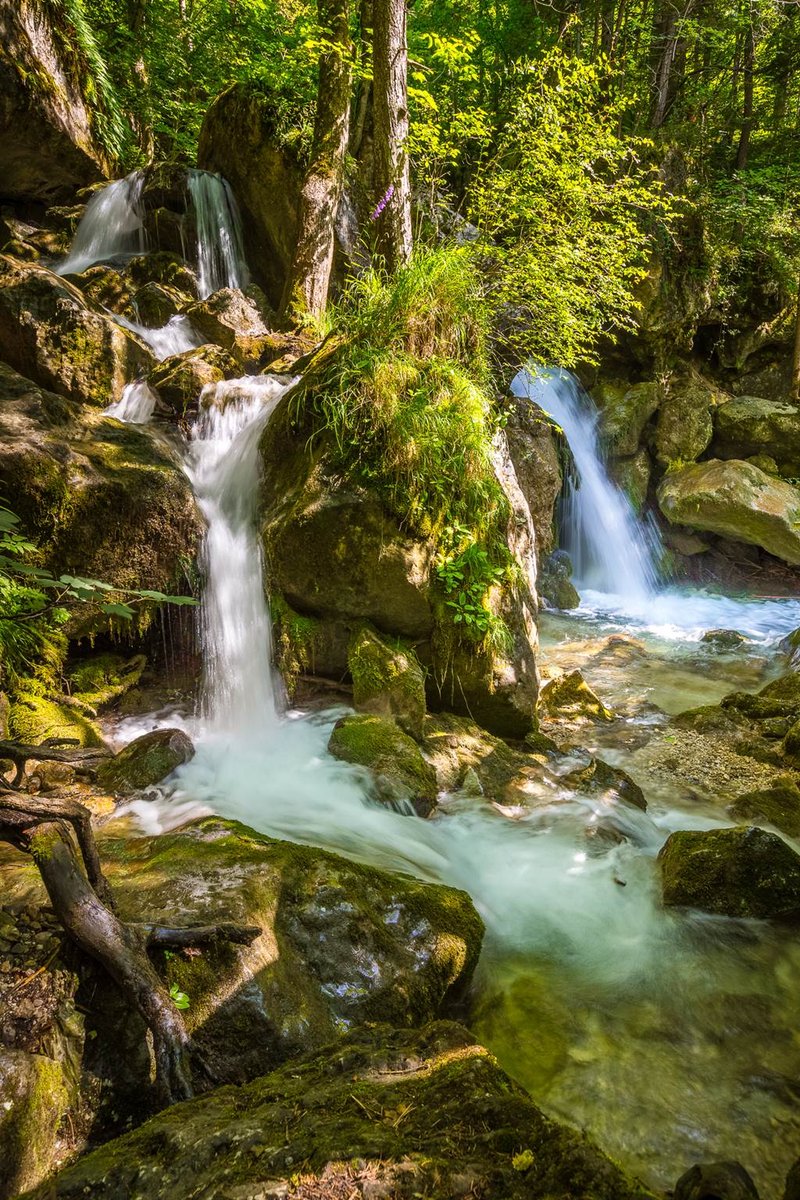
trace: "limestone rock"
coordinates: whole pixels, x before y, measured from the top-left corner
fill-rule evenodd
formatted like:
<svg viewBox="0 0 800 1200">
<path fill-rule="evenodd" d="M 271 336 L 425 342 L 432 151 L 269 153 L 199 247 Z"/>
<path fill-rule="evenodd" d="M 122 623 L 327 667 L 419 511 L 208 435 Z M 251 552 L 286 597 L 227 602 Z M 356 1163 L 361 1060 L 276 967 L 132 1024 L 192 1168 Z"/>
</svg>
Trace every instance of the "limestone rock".
<svg viewBox="0 0 800 1200">
<path fill-rule="evenodd" d="M 197 296 L 197 280 L 194 272 L 186 262 L 181 254 L 163 250 L 157 250 L 131 258 L 126 265 L 125 273 L 135 286 L 141 287 L 153 282 L 170 287 L 183 294 L 193 297 Z"/>
<path fill-rule="evenodd" d="M 800 838 L 800 788 L 795 784 L 788 781 L 742 794 L 727 809 L 728 814 L 737 821 L 752 821 L 768 823 L 790 837 Z"/>
<path fill-rule="evenodd" d="M 463 1026 L 440 1022 L 412 1031 L 381 1027 L 353 1032 L 342 1043 L 241 1087 L 221 1089 L 157 1115 L 139 1130 L 102 1147 L 62 1172 L 48 1186 L 51 1200 L 165 1200 L 201 1192 L 220 1197 L 288 1197 L 302 1163 L 303 1189 L 316 1196 L 390 1196 L 402 1200 L 421 1195 L 437 1200 L 469 1195 L 521 1200 L 574 1196 L 587 1200 L 648 1200 L 650 1193 L 630 1180 L 582 1134 L 547 1118 Z"/>
<path fill-rule="evenodd" d="M 96 111 L 97 97 L 86 99 L 90 73 L 80 51 L 80 43 L 71 24 L 68 6 L 63 4 L 43 5 L 37 0 L 17 0 L 3 5 L 0 14 L 0 183 L 3 199 L 52 202 L 59 197 L 70 197 L 74 190 L 104 176 L 108 166 L 94 136 L 92 112 Z M 61 27 L 57 34 L 54 27 L 55 20 Z"/>
<path fill-rule="evenodd" d="M 540 555 L 551 548 L 553 541 L 554 510 L 562 484 L 562 476 L 555 431 L 552 422 L 540 407 L 525 397 L 510 395 L 504 399 L 507 416 L 505 431 L 518 482 L 528 504 L 536 535 L 537 548 Z"/>
<path fill-rule="evenodd" d="M 747 462 L 712 460 L 668 473 L 659 487 L 658 497 L 661 510 L 670 522 L 704 530 L 757 546 L 792 565 L 800 564 L 800 489 L 767 475 Z"/>
<path fill-rule="evenodd" d="M 95 264 L 79 274 L 71 274 L 65 278 L 80 290 L 90 306 L 100 309 L 107 308 L 114 312 L 122 313 L 130 301 L 133 291 L 131 281 L 119 270 L 107 264 Z"/>
<path fill-rule="evenodd" d="M 98 780 L 102 786 L 120 795 L 127 795 L 159 783 L 176 769 L 190 760 L 194 754 L 194 747 L 190 739 L 183 731 L 176 729 L 159 729 L 138 737 L 108 761 L 101 764 L 97 772 Z"/>
<path fill-rule="evenodd" d="M 41 267 L 23 264 L 3 255 L 0 259 L 0 356 L 13 368 L 42 386 L 73 400 L 103 408 L 120 397 L 124 386 L 152 363 L 152 356 L 145 344 L 119 326 L 109 317 L 91 310 L 79 290 L 60 277 Z"/>
<path fill-rule="evenodd" d="M 437 793 L 436 773 L 423 756 L 416 742 L 392 720 L 368 714 L 343 717 L 335 726 L 330 738 L 328 749 L 337 759 L 368 768 L 374 775 L 378 783 L 379 798 L 397 806 L 410 805 L 421 816 L 427 816 L 435 805 Z"/>
<path fill-rule="evenodd" d="M 714 448 L 719 457 L 725 459 L 742 459 L 754 455 L 767 454 L 782 463 L 800 464 L 800 407 L 790 403 L 749 396 L 741 396 L 723 405 L 716 411 Z"/>
<path fill-rule="evenodd" d="M 634 456 L 613 459 L 608 466 L 609 475 L 620 489 L 627 497 L 636 513 L 641 513 L 646 503 L 652 470 L 652 465 L 649 453 L 645 448 L 641 448 Z"/>
<path fill-rule="evenodd" d="M 664 466 L 678 461 L 689 462 L 698 459 L 711 442 L 713 432 L 712 409 L 727 399 L 726 395 L 716 388 L 695 371 L 691 371 L 684 375 L 675 376 L 669 380 L 665 396 L 659 407 L 655 436 L 655 452 L 657 460 Z"/>
<path fill-rule="evenodd" d="M 661 385 L 654 381 L 639 383 L 625 391 L 623 395 L 610 400 L 601 411 L 601 436 L 609 454 L 613 456 L 631 456 L 637 453 L 645 426 L 656 411 L 662 398 Z"/>
<path fill-rule="evenodd" d="M 225 350 L 218 346 L 207 344 L 169 357 L 155 367 L 148 375 L 148 384 L 157 391 L 160 398 L 176 415 L 183 416 L 196 409 L 202 391 L 205 386 L 238 376 L 242 372 L 235 359 Z"/>
<path fill-rule="evenodd" d="M 259 358 L 262 341 L 270 334 L 261 312 L 252 299 L 237 289 L 223 288 L 205 300 L 196 301 L 184 309 L 185 314 L 203 338 L 245 358 Z"/>
<path fill-rule="evenodd" d="M 61 1064 L 46 1056 L 0 1046 L 0 1139 L 0 1200 L 10 1200 L 39 1183 L 49 1174 L 55 1151 L 59 1127 L 69 1107 L 70 1096 Z"/>
<path fill-rule="evenodd" d="M 777 835 L 754 827 L 739 827 L 706 831 L 681 831 L 671 834 L 659 855 L 664 903 L 668 906 L 690 907 L 715 914 L 743 918 L 797 918 L 800 914 L 800 856 Z"/>
<path fill-rule="evenodd" d="M 537 584 L 541 596 L 555 608 L 563 610 L 574 609 L 580 604 L 580 596 L 571 581 L 572 565 L 568 555 L 563 551 L 557 550 L 547 557 L 540 567 Z"/>
<path fill-rule="evenodd" d="M 387 717 L 393 717 L 405 732 L 418 740 L 422 735 L 426 712 L 425 693 L 425 675 L 413 650 L 399 645 L 393 648 L 367 627 L 363 627 L 352 636 L 348 650 L 348 663 L 353 681 L 353 701 L 357 710 Z"/>
<path fill-rule="evenodd" d="M 244 84 L 234 84 L 222 93 L 208 109 L 201 130 L 198 151 L 198 166 L 220 173 L 229 181 L 241 210 L 248 263 L 275 308 L 279 306 L 295 247 L 295 233 L 300 195 L 304 177 L 304 166 L 280 142 L 278 135 L 279 120 L 277 107 L 265 96 L 262 89 Z"/>
<path fill-rule="evenodd" d="M 584 719 L 606 721 L 614 719 L 612 713 L 586 683 L 579 670 L 573 670 L 549 681 L 542 686 L 539 699 L 540 709 L 551 718 L 572 720 L 577 719 Z"/>
<path fill-rule="evenodd" d="M 613 806 L 619 803 L 628 804 L 644 812 L 647 808 L 647 803 L 643 792 L 627 772 L 617 767 L 613 767 L 599 759 L 591 757 L 588 765 L 577 769 L 561 777 L 565 784 L 585 794 L 598 798 L 602 805 Z"/>
<path fill-rule="evenodd" d="M 160 328 L 167 324 L 181 309 L 188 301 L 187 297 L 170 286 L 154 282 L 149 282 L 137 290 L 131 297 L 126 309 L 126 315 L 136 322 L 148 328 Z"/>
</svg>

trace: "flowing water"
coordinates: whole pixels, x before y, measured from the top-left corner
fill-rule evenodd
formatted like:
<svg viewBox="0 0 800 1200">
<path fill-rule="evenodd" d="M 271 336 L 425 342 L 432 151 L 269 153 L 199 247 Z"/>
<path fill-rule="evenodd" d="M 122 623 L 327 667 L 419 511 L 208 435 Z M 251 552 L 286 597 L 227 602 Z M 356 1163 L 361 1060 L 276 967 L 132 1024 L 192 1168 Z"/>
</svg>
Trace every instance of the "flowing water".
<svg viewBox="0 0 800 1200">
<path fill-rule="evenodd" d="M 188 317 L 181 315 L 175 315 L 162 327 L 152 328 L 139 324 L 123 316 L 111 313 L 119 324 L 133 332 L 149 345 L 158 361 L 162 361 L 171 356 L 183 353 L 202 344 L 202 339 L 193 327 Z"/>
<path fill-rule="evenodd" d="M 114 417 L 129 424 L 146 424 L 154 413 L 157 401 L 157 396 L 143 380 L 126 385 L 124 389 L 120 400 L 113 403 L 105 409 L 105 415 Z"/>
<path fill-rule="evenodd" d="M 189 171 L 188 182 L 197 229 L 198 292 L 202 299 L 223 287 L 244 288 L 247 284 L 249 277 L 244 253 L 241 220 L 236 200 L 226 180 L 209 172 Z"/>
<path fill-rule="evenodd" d="M 144 179 L 142 172 L 135 172 L 121 180 L 115 181 L 94 193 L 79 224 L 69 255 L 55 269 L 61 274 L 80 273 L 93 264 L 123 257 L 131 257 L 146 250 L 146 245 L 141 198 Z"/>
</svg>

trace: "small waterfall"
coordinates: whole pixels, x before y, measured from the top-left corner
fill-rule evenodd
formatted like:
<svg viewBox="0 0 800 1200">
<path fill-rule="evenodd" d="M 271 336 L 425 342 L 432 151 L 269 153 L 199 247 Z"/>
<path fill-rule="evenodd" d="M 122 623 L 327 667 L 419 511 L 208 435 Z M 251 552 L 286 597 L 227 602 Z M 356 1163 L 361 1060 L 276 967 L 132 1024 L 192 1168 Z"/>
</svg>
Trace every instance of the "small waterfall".
<svg viewBox="0 0 800 1200">
<path fill-rule="evenodd" d="M 197 228 L 198 293 L 202 299 L 222 288 L 244 288 L 249 281 L 244 252 L 241 221 L 237 204 L 227 180 L 209 172 L 189 171 L 188 182 Z"/>
<path fill-rule="evenodd" d="M 262 549 L 255 524 L 260 469 L 259 440 L 272 412 L 292 382 L 274 377 L 262 376 L 208 385 L 201 394 L 200 414 L 192 433 L 186 468 L 207 526 L 200 558 L 205 579 L 201 615 L 204 668 L 203 708 L 205 717 L 218 731 L 257 736 L 277 722 L 276 686 L 272 668 L 270 616 L 264 590 Z"/>
<path fill-rule="evenodd" d="M 193 252 L 188 255 L 198 272 L 198 294 L 202 300 L 221 288 L 244 288 L 250 280 L 244 253 L 241 220 L 237 204 L 227 181 L 210 172 L 187 169 L 188 210 L 194 217 L 196 240 Z M 59 274 L 80 273 L 92 265 L 145 252 L 149 249 L 144 221 L 145 215 L 142 195 L 146 176 L 144 171 L 137 171 L 121 180 L 112 182 L 93 196 L 79 225 L 69 256 L 54 268 Z"/>
<path fill-rule="evenodd" d="M 69 255 L 55 268 L 59 274 L 80 273 L 93 264 L 143 252 L 147 248 L 141 200 L 144 177 L 142 172 L 137 171 L 123 179 L 111 183 L 93 195 L 79 224 Z"/>
<path fill-rule="evenodd" d="M 175 315 L 162 328 L 150 328 L 134 322 L 123 316 L 116 314 L 111 314 L 118 323 L 136 334 L 149 345 L 158 361 L 165 359 L 201 345 L 202 340 L 187 317 L 183 315 Z"/>
<path fill-rule="evenodd" d="M 567 480 L 561 511 L 561 543 L 572 559 L 577 587 L 638 601 L 644 600 L 656 593 L 659 583 L 658 558 L 660 542 L 655 526 L 638 520 L 626 496 L 610 479 L 605 468 L 598 438 L 598 412 L 591 399 L 571 374 L 553 369 L 522 369 L 512 381 L 511 390 L 514 395 L 529 399 L 540 405 L 563 429 L 573 457 L 577 478 Z"/>
<path fill-rule="evenodd" d="M 146 424 L 152 416 L 157 402 L 157 396 L 144 381 L 138 381 L 125 386 L 120 400 L 113 403 L 104 410 L 104 415 L 114 417 L 119 420 L 131 424 Z"/>
</svg>

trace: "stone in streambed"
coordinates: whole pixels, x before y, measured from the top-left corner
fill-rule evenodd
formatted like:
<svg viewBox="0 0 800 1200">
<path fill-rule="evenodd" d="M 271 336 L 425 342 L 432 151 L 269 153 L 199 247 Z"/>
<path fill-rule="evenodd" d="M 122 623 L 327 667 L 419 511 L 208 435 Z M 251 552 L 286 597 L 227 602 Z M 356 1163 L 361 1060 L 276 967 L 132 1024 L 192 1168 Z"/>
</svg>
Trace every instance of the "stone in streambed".
<svg viewBox="0 0 800 1200">
<path fill-rule="evenodd" d="M 254 301 L 238 289 L 223 288 L 204 300 L 196 301 L 184 309 L 185 314 L 195 328 L 205 340 L 218 345 L 242 358 L 259 359 L 265 338 L 269 338 L 270 331 L 262 313 Z"/>
<path fill-rule="evenodd" d="M 375 775 L 381 793 L 390 802 L 411 804 L 419 816 L 427 816 L 435 805 L 437 793 L 436 772 L 423 756 L 416 742 L 392 720 L 373 715 L 360 714 L 346 717 L 338 721 L 330 737 L 328 748 L 333 756 L 343 761 L 368 768 Z"/>
<path fill-rule="evenodd" d="M 227 350 L 210 343 L 169 357 L 155 367 L 148 375 L 148 384 L 157 391 L 160 399 L 180 418 L 196 408 L 203 388 L 241 375 L 241 367 Z"/>
<path fill-rule="evenodd" d="M 685 1173 L 676 1183 L 672 1200 L 759 1200 L 759 1196 L 752 1178 L 740 1163 L 733 1161 L 707 1164 L 696 1164 Z"/>
<path fill-rule="evenodd" d="M 422 737 L 426 712 L 425 689 L 425 674 L 413 650 L 398 644 L 392 647 L 372 629 L 364 626 L 352 636 L 348 649 L 348 664 L 353 681 L 353 702 L 357 710 L 385 717 L 393 717 L 405 732 L 417 739 Z"/>
<path fill-rule="evenodd" d="M 60 1173 L 48 1186 L 51 1200 L 165 1200 L 196 1194 L 240 1200 L 302 1195 L 394 1197 L 398 1200 L 423 1195 L 430 1200 L 447 1200 L 466 1195 L 521 1200 L 579 1196 L 584 1200 L 646 1200 L 651 1194 L 629 1178 L 583 1135 L 546 1117 L 465 1027 L 439 1021 L 411 1031 L 383 1025 L 354 1032 L 341 1043 L 238 1088 L 225 1088 L 164 1111 L 138 1130 L 104 1146 Z"/>
<path fill-rule="evenodd" d="M 552 719 L 583 719 L 605 721 L 613 720 L 613 714 L 586 683 L 580 671 L 576 669 L 550 680 L 542 686 L 539 699 L 540 711 Z"/>
<path fill-rule="evenodd" d="M 160 729 L 146 734 L 136 739 L 117 754 L 98 768 L 97 777 L 101 785 L 118 794 L 125 795 L 153 786 L 163 780 L 176 769 L 190 760 L 194 754 L 194 747 L 188 736 L 179 729 Z"/>
<path fill-rule="evenodd" d="M 671 834 L 657 857 L 661 868 L 663 900 L 666 906 L 694 908 L 718 915 L 742 918 L 800 918 L 800 856 L 777 835 L 754 827 L 739 827 L 706 831 L 679 831 Z"/>
<path fill-rule="evenodd" d="M 537 580 L 539 594 L 553 607 L 564 610 L 576 608 L 580 603 L 580 596 L 571 581 L 573 567 L 569 557 L 563 550 L 557 550 L 547 557 L 542 564 Z"/>
<path fill-rule="evenodd" d="M 705 632 L 700 639 L 702 643 L 722 652 L 734 650 L 746 643 L 748 639 L 737 630 L 727 629 L 713 629 Z"/>
<path fill-rule="evenodd" d="M 796 784 L 786 781 L 745 793 L 737 798 L 725 811 L 737 821 L 756 821 L 769 823 L 791 838 L 800 838 L 800 789 Z"/>
<path fill-rule="evenodd" d="M 643 792 L 627 772 L 617 767 L 613 767 L 599 759 L 592 757 L 588 765 L 577 769 L 560 778 L 562 782 L 575 790 L 597 797 L 603 805 L 628 804 L 643 811 L 647 811 L 647 803 Z"/>
<path fill-rule="evenodd" d="M 0 1200 L 9 1200 L 39 1183 L 49 1173 L 55 1153 L 59 1127 L 70 1105 L 71 1098 L 63 1064 L 43 1055 L 0 1046 L 0 1190 Z"/>
</svg>

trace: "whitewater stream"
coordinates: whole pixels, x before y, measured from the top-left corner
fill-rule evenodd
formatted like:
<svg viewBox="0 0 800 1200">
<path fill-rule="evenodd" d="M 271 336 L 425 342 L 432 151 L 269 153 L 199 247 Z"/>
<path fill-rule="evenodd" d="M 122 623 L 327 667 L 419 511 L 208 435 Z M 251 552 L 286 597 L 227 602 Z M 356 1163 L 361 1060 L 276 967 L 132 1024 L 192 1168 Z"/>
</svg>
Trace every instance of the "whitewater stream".
<svg viewBox="0 0 800 1200">
<path fill-rule="evenodd" d="M 606 473 L 598 445 L 596 412 L 572 379 L 557 372 L 520 372 L 513 390 L 542 404 L 566 431 L 577 469 L 561 515 L 565 547 L 573 557 L 582 606 L 570 614 L 543 614 L 541 662 L 545 675 L 578 666 L 620 718 L 607 728 L 582 727 L 581 746 L 630 771 L 649 799 L 648 813 L 620 805 L 616 828 L 625 838 L 592 844 L 587 836 L 604 816 L 600 802 L 560 784 L 571 758 L 525 783 L 525 795 L 512 807 L 461 794 L 446 795 L 430 820 L 403 815 L 370 800 L 364 772 L 330 758 L 325 746 L 340 711 L 290 712 L 272 664 L 270 620 L 256 520 L 260 436 L 291 379 L 254 376 L 206 388 L 185 453 L 185 467 L 207 526 L 200 557 L 204 581 L 200 617 L 204 670 L 200 712 L 158 714 L 122 721 L 111 730 L 119 745 L 157 726 L 181 724 L 194 739 L 198 752 L 157 795 L 129 806 L 141 829 L 154 833 L 209 811 L 236 818 L 269 834 L 324 847 L 368 863 L 468 890 L 487 927 L 475 985 L 471 1026 L 549 1113 L 582 1126 L 611 1154 L 654 1186 L 667 1189 L 692 1162 L 737 1158 L 754 1175 L 764 1200 L 777 1200 L 800 1141 L 800 1041 L 796 1029 L 800 947 L 795 938 L 765 924 L 676 915 L 660 906 L 655 856 L 671 830 L 726 825 L 725 796 L 715 796 L 647 758 L 670 713 L 717 700 L 736 687 L 754 690 L 781 669 L 777 641 L 800 623 L 800 603 L 697 593 L 661 584 L 657 533 L 639 522 Z M 133 384 L 107 415 L 141 424 L 151 419 L 154 398 L 145 384 Z M 750 639 L 741 651 L 721 655 L 699 642 L 704 630 L 738 628 Z M 608 653 L 610 634 L 634 640 L 635 653 Z M 117 198 L 135 209 L 136 187 L 125 180 Z M 236 246 L 222 237 L 217 249 L 235 260 Z"/>
</svg>

